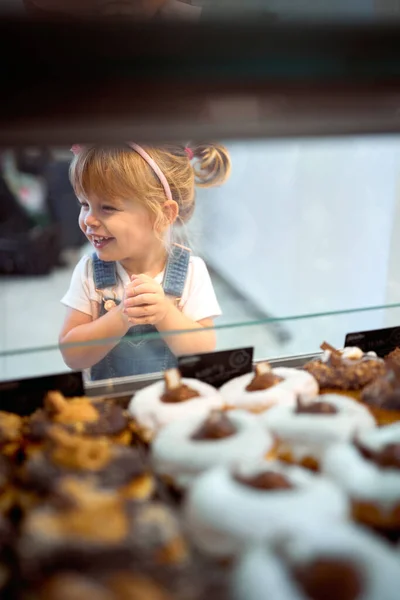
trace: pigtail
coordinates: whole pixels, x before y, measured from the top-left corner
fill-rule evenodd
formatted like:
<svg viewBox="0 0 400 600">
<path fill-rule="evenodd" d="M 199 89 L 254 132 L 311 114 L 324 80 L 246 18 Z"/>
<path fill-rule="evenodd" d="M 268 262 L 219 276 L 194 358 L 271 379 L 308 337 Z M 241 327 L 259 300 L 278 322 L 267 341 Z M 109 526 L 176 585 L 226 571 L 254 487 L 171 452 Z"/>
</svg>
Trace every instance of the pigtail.
<svg viewBox="0 0 400 600">
<path fill-rule="evenodd" d="M 228 151 L 225 147 L 219 144 L 199 144 L 194 146 L 190 146 L 189 149 L 192 153 L 193 157 L 192 161 L 195 178 L 195 185 L 204 188 L 222 185 L 229 177 L 231 169 L 231 163 Z"/>
</svg>

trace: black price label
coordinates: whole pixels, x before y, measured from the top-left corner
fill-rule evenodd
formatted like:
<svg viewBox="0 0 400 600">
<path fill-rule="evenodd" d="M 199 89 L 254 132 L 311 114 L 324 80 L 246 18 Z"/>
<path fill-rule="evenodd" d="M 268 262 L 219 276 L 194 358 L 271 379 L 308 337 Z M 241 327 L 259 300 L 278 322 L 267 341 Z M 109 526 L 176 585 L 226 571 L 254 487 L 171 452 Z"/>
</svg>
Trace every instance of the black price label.
<svg viewBox="0 0 400 600">
<path fill-rule="evenodd" d="M 181 373 L 182 377 L 191 378 L 195 378 L 218 388 L 231 379 L 248 373 L 252 371 L 254 348 L 249 347 L 230 350 L 185 356 L 178 358 L 178 367 Z"/>
<path fill-rule="evenodd" d="M 72 372 L 63 374 L 0 382 L 0 410 L 5 411 L 13 412 L 21 416 L 27 416 L 31 414 L 38 408 L 42 407 L 45 396 L 50 391 L 59 391 L 66 397 L 82 396 L 85 394 L 82 373 L 80 372 Z"/>
<path fill-rule="evenodd" d="M 381 329 L 352 333 L 347 334 L 345 340 L 345 346 L 357 346 L 364 352 L 374 351 L 380 357 L 384 357 L 398 347 L 400 347 L 400 327 L 390 327 Z"/>
</svg>

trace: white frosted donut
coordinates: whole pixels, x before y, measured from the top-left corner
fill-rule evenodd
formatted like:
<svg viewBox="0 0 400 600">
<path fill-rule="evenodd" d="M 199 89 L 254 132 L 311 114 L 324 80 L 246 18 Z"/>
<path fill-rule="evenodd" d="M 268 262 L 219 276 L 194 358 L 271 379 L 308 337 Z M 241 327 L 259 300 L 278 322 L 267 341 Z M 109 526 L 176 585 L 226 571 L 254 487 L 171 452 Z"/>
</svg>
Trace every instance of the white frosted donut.
<svg viewBox="0 0 400 600">
<path fill-rule="evenodd" d="M 216 409 L 223 408 L 224 404 L 222 397 L 216 389 L 212 386 L 199 380 L 182 378 L 182 383 L 188 386 L 192 389 L 198 392 L 200 396 L 182 402 L 172 403 L 165 403 L 161 399 L 165 389 L 165 385 L 164 381 L 157 382 L 137 392 L 130 402 L 128 410 L 138 424 L 146 430 L 152 437 L 166 425 L 175 421 L 183 419 L 189 416 L 195 416 L 206 417 L 212 409 Z"/>
<path fill-rule="evenodd" d="M 310 455 L 319 462 L 327 448 L 334 443 L 351 441 L 355 434 L 375 427 L 375 420 L 366 407 L 351 398 L 336 394 L 324 394 L 305 404 L 311 404 L 315 402 L 326 402 L 337 408 L 338 412 L 334 414 L 324 414 L 296 413 L 296 406 L 276 406 L 265 412 L 260 418 L 267 428 L 277 439 L 280 451 L 289 451 L 297 462 Z"/>
<path fill-rule="evenodd" d="M 329 558 L 347 561 L 353 566 L 359 574 L 362 591 L 356 600 L 395 600 L 399 599 L 400 577 L 400 568 L 398 558 L 391 548 L 378 538 L 361 529 L 349 524 L 332 526 L 327 523 L 319 526 L 294 532 L 281 541 L 279 557 L 265 544 L 257 544 L 243 555 L 234 573 L 233 582 L 236 600 L 265 600 L 265 597 L 282 600 L 306 600 L 307 596 L 291 573 L 290 566 L 299 566 L 318 558 Z"/>
<path fill-rule="evenodd" d="M 186 524 L 193 540 L 199 548 L 205 552 L 218 556 L 225 556 L 235 554 L 251 541 L 270 539 L 276 536 L 278 532 L 290 531 L 296 523 L 311 520 L 315 522 L 327 518 L 333 521 L 344 519 L 348 516 L 348 502 L 341 490 L 331 482 L 304 469 L 276 462 L 256 461 L 249 461 L 238 465 L 241 475 L 253 475 L 265 471 L 272 471 L 285 475 L 295 487 L 291 489 L 261 490 L 255 489 L 236 480 L 232 466 L 218 466 L 199 476 L 189 489 L 184 509 Z"/>
<path fill-rule="evenodd" d="M 191 440 L 192 435 L 199 429 L 204 421 L 204 417 L 196 415 L 188 417 L 187 419 L 169 424 L 158 434 L 152 445 L 152 460 L 155 471 L 161 474 L 170 476 L 178 486 L 184 488 L 193 480 L 195 476 L 209 468 L 219 464 L 227 464 L 244 459 L 261 459 L 271 448 L 273 444 L 272 438 L 255 416 L 240 410 L 227 413 L 228 417 L 236 429 L 236 433 L 226 438 L 209 440 Z"/>
<path fill-rule="evenodd" d="M 331 478 L 353 499 L 360 501 L 370 501 L 389 509 L 400 502 L 400 469 L 392 468 L 383 468 L 362 456 L 360 452 L 355 445 L 348 443 L 334 445 L 328 449 L 322 461 L 322 471 Z M 389 443 L 400 443 L 400 422 L 384 427 L 363 432 L 358 435 L 359 443 L 364 447 L 373 451 L 377 451 Z"/>
<path fill-rule="evenodd" d="M 282 367 L 272 369 L 273 374 L 282 378 L 284 380 L 265 390 L 254 391 L 248 392 L 246 388 L 254 378 L 254 373 L 250 373 L 233 379 L 222 386 L 220 392 L 228 406 L 250 410 L 259 411 L 265 410 L 276 404 L 280 404 L 293 405 L 297 396 L 300 395 L 305 399 L 309 399 L 318 394 L 319 388 L 317 383 L 313 376 L 306 372 L 295 369 Z"/>
</svg>

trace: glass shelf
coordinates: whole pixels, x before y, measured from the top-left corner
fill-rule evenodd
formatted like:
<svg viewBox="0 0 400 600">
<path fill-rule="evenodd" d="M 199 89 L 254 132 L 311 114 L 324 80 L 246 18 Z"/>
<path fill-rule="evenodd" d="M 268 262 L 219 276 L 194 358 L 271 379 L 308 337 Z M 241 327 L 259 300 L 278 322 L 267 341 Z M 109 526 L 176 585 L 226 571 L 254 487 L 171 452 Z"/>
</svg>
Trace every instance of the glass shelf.
<svg viewBox="0 0 400 600">
<path fill-rule="evenodd" d="M 283 317 L 275 317 L 215 326 L 217 341 L 216 351 L 245 346 L 254 346 L 254 357 L 256 361 L 268 359 L 276 360 L 296 356 L 317 354 L 321 343 L 325 340 L 339 348 L 343 347 L 346 334 L 359 331 L 365 331 L 376 327 L 376 323 L 380 322 L 380 328 L 400 325 L 400 303 L 390 305 L 366 307 L 310 314 L 294 315 Z M 45 345 L 41 347 L 23 347 L 0 351 L 0 380 L 6 380 L 62 372 L 68 370 L 63 363 L 58 345 Z M 68 345 L 68 347 L 81 347 L 97 345 L 114 340 L 110 338 L 102 341 Z M 193 335 L 201 334 L 198 329 L 178 332 L 169 332 L 167 336 L 179 336 L 189 332 Z M 140 338 L 151 344 L 158 336 L 151 333 L 140 336 Z M 151 373 L 136 377 L 138 382 L 154 377 Z M 280 326 L 285 326 L 285 335 L 275 329 Z M 88 381 L 88 386 L 99 387 L 97 382 L 93 383 Z M 131 385 L 136 378 L 129 378 Z M 135 343 L 139 340 L 139 335 L 135 337 Z"/>
</svg>

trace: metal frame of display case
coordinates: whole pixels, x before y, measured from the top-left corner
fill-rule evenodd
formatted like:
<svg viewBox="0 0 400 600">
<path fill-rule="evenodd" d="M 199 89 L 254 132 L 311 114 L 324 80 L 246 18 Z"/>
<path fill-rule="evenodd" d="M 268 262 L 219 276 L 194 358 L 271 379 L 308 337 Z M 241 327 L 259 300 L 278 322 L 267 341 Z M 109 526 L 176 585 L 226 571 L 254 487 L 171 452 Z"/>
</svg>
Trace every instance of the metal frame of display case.
<svg viewBox="0 0 400 600">
<path fill-rule="evenodd" d="M 151 374 L 126 377 L 122 377 L 117 379 L 103 380 L 93 382 L 89 381 L 85 382 L 85 388 L 86 394 L 90 397 L 101 397 L 110 396 L 114 397 L 132 395 L 141 389 L 153 383 L 162 379 L 163 375 L 161 372 Z M 319 357 L 321 353 L 315 354 L 305 354 L 273 359 L 268 359 L 269 364 L 274 367 L 281 367 L 300 368 L 309 361 Z M 254 362 L 256 364 L 267 359 L 261 359 Z"/>
<path fill-rule="evenodd" d="M 278 137 L 400 132 L 400 29 L 397 23 L 336 22 L 332 23 L 270 20 L 264 17 L 246 19 L 245 10 L 242 18 L 210 21 L 196 24 L 180 23 L 69 23 L 6 18 L 0 19 L 0 49 L 2 56 L 2 88 L 4 92 L 0 98 L 0 144 L 4 146 L 27 145 L 64 145 L 76 142 L 133 139 L 144 142 L 168 140 Z"/>
</svg>

